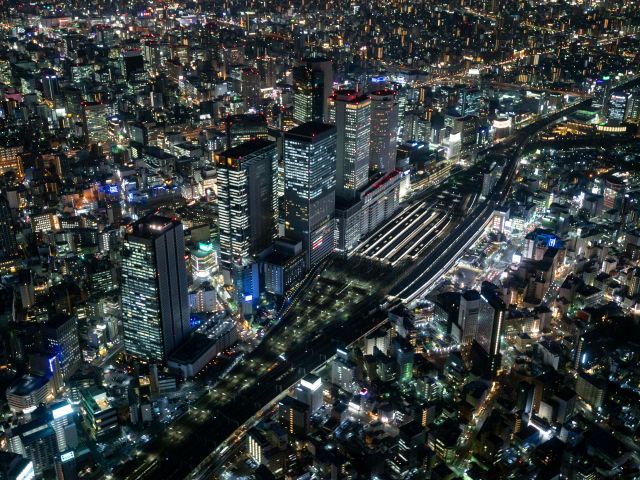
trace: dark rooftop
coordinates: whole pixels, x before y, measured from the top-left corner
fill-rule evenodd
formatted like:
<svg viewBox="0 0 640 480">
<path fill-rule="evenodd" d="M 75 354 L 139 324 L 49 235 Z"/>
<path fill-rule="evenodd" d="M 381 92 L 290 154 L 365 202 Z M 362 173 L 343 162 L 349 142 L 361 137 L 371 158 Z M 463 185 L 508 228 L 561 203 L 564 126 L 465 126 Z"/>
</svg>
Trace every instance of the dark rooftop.
<svg viewBox="0 0 640 480">
<path fill-rule="evenodd" d="M 131 233 L 136 237 L 147 238 L 154 238 L 159 236 L 165 232 L 168 228 L 179 224 L 180 222 L 176 219 L 156 214 L 149 214 L 133 224 Z"/>
<path fill-rule="evenodd" d="M 225 158 L 229 157 L 234 158 L 241 158 L 247 156 L 260 150 L 267 147 L 274 145 L 274 142 L 264 139 L 253 139 L 242 143 L 234 147 L 228 149 L 222 152 L 220 156 Z"/>
</svg>

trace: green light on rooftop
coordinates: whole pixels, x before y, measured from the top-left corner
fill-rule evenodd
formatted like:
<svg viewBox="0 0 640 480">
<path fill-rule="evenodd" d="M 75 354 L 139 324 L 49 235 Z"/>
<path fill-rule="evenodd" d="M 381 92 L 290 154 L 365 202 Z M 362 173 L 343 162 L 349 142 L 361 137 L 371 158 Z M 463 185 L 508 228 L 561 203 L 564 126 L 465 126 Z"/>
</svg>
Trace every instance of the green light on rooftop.
<svg viewBox="0 0 640 480">
<path fill-rule="evenodd" d="M 198 248 L 203 251 L 208 253 L 209 252 L 213 251 L 214 247 L 211 243 L 200 242 L 198 245 Z"/>
</svg>

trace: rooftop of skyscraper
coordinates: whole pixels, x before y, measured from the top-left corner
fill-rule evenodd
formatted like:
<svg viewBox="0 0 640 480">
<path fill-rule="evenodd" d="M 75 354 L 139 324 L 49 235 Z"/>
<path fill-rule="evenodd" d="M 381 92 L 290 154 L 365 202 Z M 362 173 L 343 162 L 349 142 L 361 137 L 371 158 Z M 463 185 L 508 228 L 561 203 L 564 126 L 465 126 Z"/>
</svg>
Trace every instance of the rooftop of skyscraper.
<svg viewBox="0 0 640 480">
<path fill-rule="evenodd" d="M 274 144 L 274 142 L 264 139 L 253 139 L 246 142 L 244 142 L 236 146 L 223 151 L 220 155 L 221 158 L 235 158 L 239 159 L 264 148 L 270 146 Z"/>
<path fill-rule="evenodd" d="M 357 90 L 349 89 L 343 89 L 336 91 L 333 97 L 337 100 L 349 102 L 357 103 L 369 100 L 369 97 L 365 94 L 363 94 Z"/>
<path fill-rule="evenodd" d="M 291 129 L 284 134 L 288 137 L 292 136 L 312 138 L 318 137 L 335 132 L 335 126 L 318 122 L 308 122 Z"/>
<path fill-rule="evenodd" d="M 144 238 L 153 238 L 160 235 L 172 226 L 179 223 L 177 219 L 155 214 L 150 214 L 140 219 L 132 225 L 130 233 L 136 236 Z"/>
</svg>

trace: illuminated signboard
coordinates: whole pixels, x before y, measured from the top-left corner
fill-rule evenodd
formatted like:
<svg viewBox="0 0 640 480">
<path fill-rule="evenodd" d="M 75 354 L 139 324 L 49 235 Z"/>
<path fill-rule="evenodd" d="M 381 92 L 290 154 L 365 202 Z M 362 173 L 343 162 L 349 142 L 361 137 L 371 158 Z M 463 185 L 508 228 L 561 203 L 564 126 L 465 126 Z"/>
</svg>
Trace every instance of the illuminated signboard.
<svg viewBox="0 0 640 480">
<path fill-rule="evenodd" d="M 61 454 L 60 459 L 62 463 L 65 463 L 69 461 L 74 459 L 74 453 L 75 452 L 72 451 L 68 452 Z"/>
</svg>

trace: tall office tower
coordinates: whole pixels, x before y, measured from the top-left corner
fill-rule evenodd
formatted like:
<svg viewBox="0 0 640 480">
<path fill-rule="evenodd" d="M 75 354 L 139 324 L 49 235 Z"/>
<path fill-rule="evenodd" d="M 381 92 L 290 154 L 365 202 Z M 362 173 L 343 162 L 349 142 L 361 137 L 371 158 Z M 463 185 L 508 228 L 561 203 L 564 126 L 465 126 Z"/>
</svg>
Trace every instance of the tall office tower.
<svg viewBox="0 0 640 480">
<path fill-rule="evenodd" d="M 369 177 L 370 138 L 371 122 L 371 100 L 366 96 L 352 90 L 342 90 L 335 93 L 335 118 L 337 134 L 336 155 L 336 196 L 345 199 L 356 199 L 357 191 L 366 185 Z"/>
<path fill-rule="evenodd" d="M 596 82 L 593 94 L 594 98 L 594 107 L 599 107 L 599 112 L 602 116 L 606 116 L 607 112 L 607 107 L 610 94 L 611 86 L 611 78 L 608 76 L 604 76 Z"/>
<path fill-rule="evenodd" d="M 302 241 L 308 269 L 333 250 L 336 168 L 335 158 L 336 152 L 336 127 L 316 122 L 309 122 L 284 133 L 285 192 L 284 196 L 285 212 L 285 236 Z"/>
<path fill-rule="evenodd" d="M 501 358 L 500 349 L 500 341 L 506 318 L 507 307 L 498 294 L 495 286 L 488 282 L 483 282 L 481 289 L 481 299 L 478 314 L 478 320 L 475 340 L 473 346 L 474 367 L 483 373 L 493 377 L 500 367 Z"/>
<path fill-rule="evenodd" d="M 337 349 L 335 357 L 332 363 L 331 378 L 331 382 L 346 391 L 352 391 L 354 387 L 354 382 L 356 367 L 355 363 L 349 360 L 348 351 L 341 349 Z"/>
<path fill-rule="evenodd" d="M 437 296 L 435 301 L 434 314 L 435 318 L 441 322 L 446 324 L 451 337 L 458 343 L 468 344 L 472 343 L 475 338 L 477 329 L 478 317 L 480 306 L 480 294 L 474 290 L 468 290 L 464 292 L 445 292 Z"/>
<path fill-rule="evenodd" d="M 257 66 L 260 76 L 260 80 L 262 88 L 271 88 L 275 87 L 276 83 L 276 58 L 271 56 L 263 55 L 257 59 Z"/>
<path fill-rule="evenodd" d="M 610 94 L 608 102 L 608 109 L 607 113 L 609 122 L 616 125 L 622 124 L 625 120 L 630 95 L 624 92 Z"/>
<path fill-rule="evenodd" d="M 321 58 L 305 59 L 301 65 L 293 69 L 294 112 L 293 113 L 294 120 L 297 124 L 301 124 L 312 121 L 317 122 L 328 121 L 329 116 L 328 109 L 328 99 L 332 92 L 333 78 L 333 66 L 331 61 Z"/>
<path fill-rule="evenodd" d="M 254 255 L 268 246 L 275 236 L 278 216 L 278 198 L 276 193 L 277 173 L 277 155 L 275 142 L 260 139 L 243 143 L 216 155 L 218 191 L 218 211 L 220 235 L 220 262 L 226 283 L 230 283 L 234 266 L 242 267 Z"/>
<path fill-rule="evenodd" d="M 68 400 L 63 400 L 50 405 L 49 411 L 51 416 L 50 423 L 56 434 L 58 452 L 62 453 L 70 449 L 76 449 L 78 442 L 78 437 L 75 419 L 76 415 L 71 405 Z"/>
<path fill-rule="evenodd" d="M 18 289 L 20 296 L 21 301 L 23 309 L 27 309 L 35 304 L 35 291 L 33 279 L 33 274 L 31 269 L 22 269 L 18 271 Z"/>
<path fill-rule="evenodd" d="M 109 139 L 107 116 L 107 109 L 106 105 L 100 102 L 82 102 L 81 105 L 82 110 L 83 132 L 87 143 L 91 144 L 104 143 Z"/>
<path fill-rule="evenodd" d="M 257 139 L 268 139 L 268 129 L 266 117 L 261 114 L 245 114 L 243 115 L 234 115 L 228 116 L 225 120 L 226 146 L 230 148 L 237 146 L 246 141 Z"/>
<path fill-rule="evenodd" d="M 396 92 L 392 90 L 378 90 L 369 94 L 371 101 L 371 135 L 369 168 L 374 171 L 389 172 L 395 169 L 396 165 L 398 118 L 399 105 L 396 96 Z"/>
<path fill-rule="evenodd" d="M 55 96 L 59 94 L 60 90 L 59 85 L 59 80 L 57 75 L 55 71 L 51 69 L 43 69 L 41 73 L 41 80 L 43 88 L 43 93 L 44 97 L 48 100 L 53 100 Z"/>
<path fill-rule="evenodd" d="M 144 44 L 142 50 L 143 59 L 145 64 L 146 68 L 152 71 L 158 71 L 162 65 L 161 44 L 156 40 L 147 40 Z"/>
<path fill-rule="evenodd" d="M 122 52 L 121 61 L 121 71 L 124 78 L 129 82 L 142 80 L 146 78 L 146 72 L 145 70 L 143 53 L 139 48 Z"/>
<path fill-rule="evenodd" d="M 16 255 L 18 247 L 15 233 L 13 225 L 13 217 L 8 200 L 4 195 L 0 195 L 0 257 L 11 257 Z"/>
<path fill-rule="evenodd" d="M 7 433 L 8 441 L 7 447 L 9 451 L 20 455 L 33 462 L 33 468 L 37 478 L 44 478 L 43 474 L 53 466 L 55 457 L 57 453 L 56 435 L 54 430 L 43 417 L 31 421 L 11 428 Z"/>
<path fill-rule="evenodd" d="M 260 76 L 258 69 L 251 67 L 247 67 L 242 70 L 242 93 L 244 100 L 246 110 L 252 109 L 259 109 L 261 105 Z"/>
<path fill-rule="evenodd" d="M 460 298 L 459 327 L 460 335 L 459 333 L 460 342 L 466 344 L 471 344 L 475 338 L 478 326 L 478 317 L 480 309 L 481 298 L 479 293 L 475 290 L 468 290 L 463 292 Z"/>
<path fill-rule="evenodd" d="M 408 341 L 401 337 L 397 337 L 393 343 L 393 351 L 397 366 L 398 380 L 401 382 L 409 382 L 413 377 L 414 349 L 409 343 Z"/>
<path fill-rule="evenodd" d="M 75 317 L 63 314 L 53 314 L 43 326 L 42 332 L 44 348 L 56 356 L 60 364 L 63 379 L 66 380 L 73 375 L 80 365 L 81 361 L 81 353 L 77 325 L 77 320 Z"/>
<path fill-rule="evenodd" d="M 179 221 L 159 215 L 151 214 L 134 223 L 125 236 L 122 265 L 121 303 L 124 331 L 125 350 L 129 355 L 147 360 L 164 361 L 169 353 L 176 348 L 189 331 L 190 314 L 188 301 L 184 235 L 183 226 Z"/>
<path fill-rule="evenodd" d="M 635 88 L 629 95 L 627 106 L 627 109 L 625 113 L 625 122 L 638 123 L 640 122 L 640 88 Z"/>
<path fill-rule="evenodd" d="M 314 374 L 310 373 L 302 378 L 295 390 L 296 399 L 304 403 L 310 407 L 312 413 L 319 409 L 323 403 L 322 379 Z"/>
</svg>

